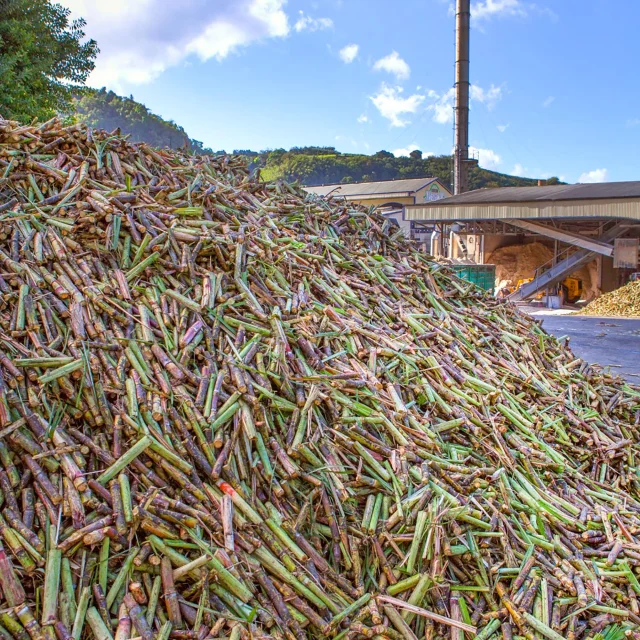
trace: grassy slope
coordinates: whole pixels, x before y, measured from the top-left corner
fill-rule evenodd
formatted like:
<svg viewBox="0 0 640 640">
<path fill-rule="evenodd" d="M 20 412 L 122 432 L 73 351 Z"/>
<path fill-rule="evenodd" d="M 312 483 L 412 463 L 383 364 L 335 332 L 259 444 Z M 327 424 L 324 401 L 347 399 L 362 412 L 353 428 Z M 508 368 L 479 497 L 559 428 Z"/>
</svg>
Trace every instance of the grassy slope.
<svg viewBox="0 0 640 640">
<path fill-rule="evenodd" d="M 413 158 L 398 158 L 380 152 L 371 156 L 355 154 L 328 153 L 314 154 L 293 150 L 288 152 L 278 151 L 267 153 L 261 153 L 252 159 L 255 165 L 261 167 L 261 174 L 264 179 L 285 178 L 309 186 L 325 184 L 397 179 L 430 176 L 438 177 L 445 185 L 450 186 L 451 181 L 452 163 L 452 156 L 440 156 L 423 159 Z M 523 186 L 537 186 L 537 180 L 512 176 L 484 169 L 475 165 L 470 172 L 470 188 L 475 189 L 487 187 Z"/>
</svg>

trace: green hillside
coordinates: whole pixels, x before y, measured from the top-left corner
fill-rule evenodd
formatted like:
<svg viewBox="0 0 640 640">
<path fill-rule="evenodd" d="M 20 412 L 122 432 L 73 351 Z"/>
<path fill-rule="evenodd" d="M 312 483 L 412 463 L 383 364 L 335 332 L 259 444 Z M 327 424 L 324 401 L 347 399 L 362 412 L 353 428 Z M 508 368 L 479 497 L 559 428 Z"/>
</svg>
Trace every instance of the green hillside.
<svg viewBox="0 0 640 640">
<path fill-rule="evenodd" d="M 259 169 L 264 180 L 282 178 L 309 186 L 334 183 L 341 183 L 435 176 L 448 186 L 451 186 L 452 166 L 452 157 L 447 155 L 422 158 L 420 152 L 413 152 L 411 157 L 395 157 L 391 152 L 381 151 L 371 155 L 341 153 L 333 147 L 315 147 L 311 146 L 261 151 L 243 150 L 230 150 L 231 153 L 245 156 L 253 169 Z M 118 128 L 125 134 L 130 134 L 132 141 L 142 141 L 157 147 L 185 148 L 196 153 L 214 153 L 209 149 L 205 149 L 200 141 L 191 139 L 182 127 L 153 113 L 144 105 L 132 99 L 119 96 L 113 92 L 102 89 L 83 91 L 75 100 L 75 115 L 78 120 L 92 127 L 111 131 Z M 473 166 L 470 171 L 470 188 L 475 189 L 486 187 L 532 186 L 537 184 L 537 180 L 510 176 Z M 548 183 L 557 183 L 557 178 L 551 178 Z"/>
<path fill-rule="evenodd" d="M 306 186 L 314 186 L 324 184 L 398 179 L 431 176 L 437 177 L 445 184 L 450 186 L 452 174 L 452 157 L 448 155 L 434 156 L 422 159 L 420 152 L 414 152 L 412 157 L 395 157 L 387 151 L 381 151 L 370 156 L 366 155 L 341 153 L 332 147 L 293 148 L 288 152 L 283 149 L 253 155 L 252 161 L 254 165 L 261 168 L 261 176 L 266 179 L 284 178 L 288 180 L 295 180 Z M 470 189 L 513 186 L 536 186 L 538 180 L 511 176 L 473 166 L 470 171 Z M 558 178 L 551 178 L 547 183 L 554 184 L 558 182 Z M 243 154 L 251 155 L 250 151 L 242 151 Z"/>
<path fill-rule="evenodd" d="M 75 117 L 88 126 L 112 131 L 119 128 L 123 134 L 128 134 L 133 142 L 145 142 L 156 147 L 183 148 L 200 153 L 204 151 L 202 143 L 189 137 L 183 128 L 172 121 L 168 121 L 153 113 L 144 105 L 134 100 L 133 97 L 125 98 L 103 88 L 99 90 L 86 89 L 74 99 Z"/>
</svg>

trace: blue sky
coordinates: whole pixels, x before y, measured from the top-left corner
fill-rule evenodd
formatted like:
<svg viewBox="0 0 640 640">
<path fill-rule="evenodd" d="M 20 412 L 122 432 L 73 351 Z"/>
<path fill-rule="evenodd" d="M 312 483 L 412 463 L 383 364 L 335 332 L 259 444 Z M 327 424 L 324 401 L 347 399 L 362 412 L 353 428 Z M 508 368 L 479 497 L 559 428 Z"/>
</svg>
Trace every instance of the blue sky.
<svg viewBox="0 0 640 640">
<path fill-rule="evenodd" d="M 182 125 L 190 135 L 214 149 L 260 149 L 309 145 L 329 145 L 345 152 L 373 153 L 383 148 L 401 155 L 414 148 L 434 154 L 450 153 L 452 145 L 451 102 L 454 55 L 454 17 L 450 0 L 154 0 L 58 0 L 87 19 L 87 34 L 97 39 L 102 51 L 89 84 L 107 87 L 143 102 L 153 111 Z M 472 0 L 471 80 L 473 85 L 470 140 L 483 167 L 531 177 L 560 176 L 568 181 L 639 180 L 640 109 L 638 77 L 640 2 L 633 0 Z"/>
</svg>

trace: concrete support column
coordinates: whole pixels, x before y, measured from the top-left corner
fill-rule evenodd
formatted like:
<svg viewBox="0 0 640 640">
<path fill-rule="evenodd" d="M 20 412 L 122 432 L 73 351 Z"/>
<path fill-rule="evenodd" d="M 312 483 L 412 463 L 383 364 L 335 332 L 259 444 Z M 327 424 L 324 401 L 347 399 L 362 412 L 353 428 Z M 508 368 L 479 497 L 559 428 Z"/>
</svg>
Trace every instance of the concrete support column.
<svg viewBox="0 0 640 640">
<path fill-rule="evenodd" d="M 603 282 L 603 260 L 601 254 L 597 258 L 597 286 L 599 290 L 602 290 Z"/>
</svg>

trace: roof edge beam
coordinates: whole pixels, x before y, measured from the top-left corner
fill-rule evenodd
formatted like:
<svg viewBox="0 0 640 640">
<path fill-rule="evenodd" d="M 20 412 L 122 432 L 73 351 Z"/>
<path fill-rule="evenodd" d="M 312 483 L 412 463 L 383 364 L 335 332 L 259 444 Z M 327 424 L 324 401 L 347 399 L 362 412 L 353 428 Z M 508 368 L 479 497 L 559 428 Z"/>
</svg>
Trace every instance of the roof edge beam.
<svg viewBox="0 0 640 640">
<path fill-rule="evenodd" d="M 589 238 L 576 233 L 569 232 L 541 224 L 523 220 L 504 220 L 507 224 L 545 236 L 607 256 L 612 256 L 615 248 L 610 244 Z"/>
</svg>

